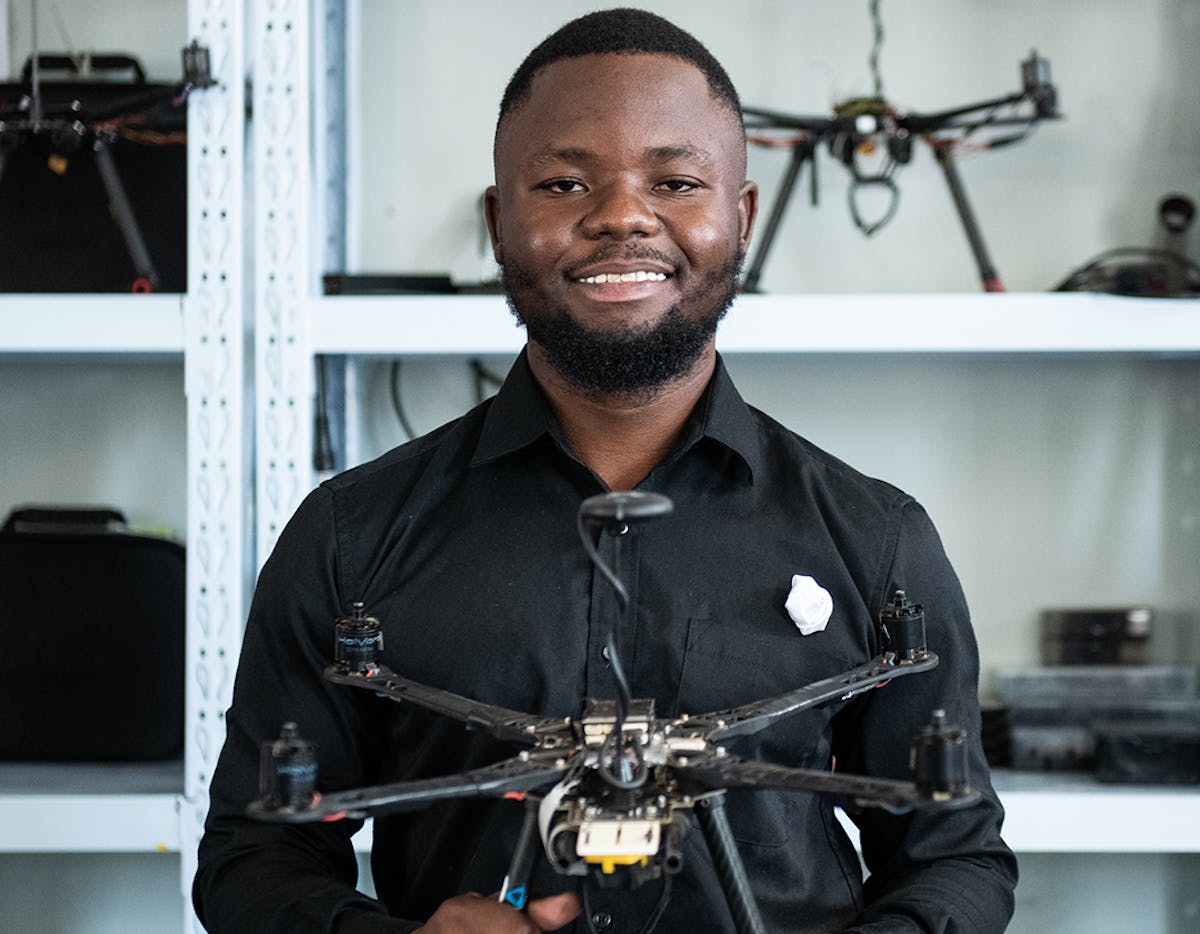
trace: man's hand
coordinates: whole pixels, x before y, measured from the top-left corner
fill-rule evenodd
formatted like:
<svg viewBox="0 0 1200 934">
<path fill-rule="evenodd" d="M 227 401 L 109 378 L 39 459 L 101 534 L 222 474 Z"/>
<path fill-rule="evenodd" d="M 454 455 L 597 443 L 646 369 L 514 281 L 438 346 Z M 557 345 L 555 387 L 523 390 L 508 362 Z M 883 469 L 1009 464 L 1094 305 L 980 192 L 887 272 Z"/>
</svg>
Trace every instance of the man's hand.
<svg viewBox="0 0 1200 934">
<path fill-rule="evenodd" d="M 578 897 L 572 892 L 530 900 L 523 911 L 519 911 L 493 897 L 484 897 L 476 893 L 468 893 L 444 901 L 429 920 L 416 934 L 536 934 L 560 929 L 571 922 L 579 915 L 581 908 Z"/>
</svg>

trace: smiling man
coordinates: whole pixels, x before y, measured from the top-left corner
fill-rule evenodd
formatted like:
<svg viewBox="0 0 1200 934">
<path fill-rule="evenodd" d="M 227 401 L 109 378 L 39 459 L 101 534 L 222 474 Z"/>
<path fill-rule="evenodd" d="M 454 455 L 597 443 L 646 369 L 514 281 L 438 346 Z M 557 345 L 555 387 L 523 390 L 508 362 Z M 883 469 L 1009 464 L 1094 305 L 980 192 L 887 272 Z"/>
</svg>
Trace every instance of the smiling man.
<svg viewBox="0 0 1200 934">
<path fill-rule="evenodd" d="M 790 718 L 729 745 L 736 754 L 796 767 L 908 779 L 910 741 L 936 708 L 971 732 L 965 755 L 977 802 L 954 810 L 856 814 L 868 878 L 829 801 L 802 793 L 730 792 L 729 821 L 768 932 L 999 932 L 1010 918 L 1017 867 L 999 835 L 1001 816 L 978 741 L 977 652 L 963 595 L 928 516 L 909 495 L 855 471 L 744 403 L 715 352 L 715 329 L 732 301 L 756 212 L 737 95 L 723 69 L 695 39 L 657 15 L 616 9 L 573 20 L 537 47 L 515 73 L 504 96 L 495 139 L 495 184 L 486 195 L 487 220 L 513 312 L 527 329 L 528 344 L 495 397 L 443 428 L 323 484 L 299 508 L 262 573 L 251 611 L 195 885 L 196 909 L 211 932 L 406 932 L 492 934 L 564 929 L 599 934 L 721 934 L 737 930 L 701 834 L 687 834 L 669 901 L 660 883 L 614 889 L 562 876 L 541 859 L 529 883 L 536 897 L 521 911 L 496 899 L 521 822 L 521 808 L 505 802 L 458 801 L 374 820 L 372 864 L 378 902 L 355 891 L 354 821 L 286 826 L 250 822 L 243 814 L 258 792 L 259 747 L 293 719 L 318 749 L 323 792 L 460 772 L 508 757 L 513 749 L 430 713 L 325 682 L 334 619 L 361 601 L 385 630 L 384 664 L 408 678 L 504 707 L 555 717 L 577 716 L 585 698 L 613 698 L 616 680 L 605 640 L 616 602 L 575 537 L 575 514 L 582 499 L 607 490 L 640 490 L 670 496 L 675 512 L 643 527 L 603 530 L 595 547 L 611 558 L 619 542 L 630 597 L 618 632 L 629 687 L 665 717 L 720 709 L 768 697 L 862 664 L 878 653 L 880 608 L 897 589 L 925 605 L 929 644 L 943 659 L 933 672 Z"/>
<path fill-rule="evenodd" d="M 734 297 L 757 206 L 757 187 L 745 179 L 746 147 L 735 91 L 715 61 L 703 72 L 690 60 L 670 54 L 592 53 L 614 14 L 592 20 L 602 34 L 577 34 L 583 41 L 563 58 L 561 35 L 540 46 L 516 74 L 502 103 L 495 145 L 496 185 L 486 193 L 487 218 L 511 307 L 529 332 L 528 361 L 535 378 L 551 399 L 576 454 L 615 489 L 631 489 L 674 444 L 680 427 L 713 375 L 715 329 Z"/>
</svg>

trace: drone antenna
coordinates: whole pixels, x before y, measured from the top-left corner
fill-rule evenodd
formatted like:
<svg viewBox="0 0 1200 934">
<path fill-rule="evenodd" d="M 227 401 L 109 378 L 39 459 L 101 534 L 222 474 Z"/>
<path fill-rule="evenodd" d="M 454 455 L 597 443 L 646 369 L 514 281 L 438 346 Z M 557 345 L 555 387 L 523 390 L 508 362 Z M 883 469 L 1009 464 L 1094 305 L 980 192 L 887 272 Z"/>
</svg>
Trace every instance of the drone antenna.
<svg viewBox="0 0 1200 934">
<path fill-rule="evenodd" d="M 577 516 L 577 526 L 584 549 L 596 569 L 612 586 L 617 599 L 616 621 L 609 626 L 605 640 L 605 650 L 617 687 L 615 722 L 604 747 L 611 747 L 615 775 L 602 768 L 601 775 L 618 787 L 637 787 L 645 778 L 643 754 L 639 738 L 634 737 L 633 743 L 635 761 L 630 768 L 624 756 L 624 725 L 632 698 L 632 693 L 620 658 L 618 628 L 627 611 L 629 599 L 628 590 L 619 578 L 620 536 L 628 532 L 630 524 L 664 515 L 672 511 L 673 505 L 670 499 L 662 495 L 635 491 L 603 493 L 586 499 L 581 503 Z M 602 526 L 615 530 L 613 567 L 608 566 L 592 539 L 589 526 Z"/>
<path fill-rule="evenodd" d="M 884 40 L 884 32 L 880 10 L 880 0 L 870 0 L 869 7 L 874 34 L 872 48 L 869 58 L 869 65 L 873 79 L 874 97 L 883 100 L 883 85 L 879 63 L 879 58 Z"/>
<path fill-rule="evenodd" d="M 31 115 L 34 133 L 41 130 L 42 115 L 39 60 L 40 56 L 38 33 L 38 0 L 31 0 L 31 40 L 32 44 L 31 71 Z"/>
</svg>

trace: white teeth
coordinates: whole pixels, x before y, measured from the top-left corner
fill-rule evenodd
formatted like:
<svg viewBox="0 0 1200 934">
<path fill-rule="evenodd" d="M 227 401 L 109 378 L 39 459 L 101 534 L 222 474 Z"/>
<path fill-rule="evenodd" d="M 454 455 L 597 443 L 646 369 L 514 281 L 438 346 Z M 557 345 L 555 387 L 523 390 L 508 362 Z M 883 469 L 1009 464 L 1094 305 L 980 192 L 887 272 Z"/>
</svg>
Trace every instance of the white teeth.
<svg viewBox="0 0 1200 934">
<path fill-rule="evenodd" d="M 578 280 L 590 284 L 597 284 L 625 282 L 665 281 L 667 277 L 664 273 L 640 270 L 621 274 L 614 273 L 594 275 Z"/>
</svg>

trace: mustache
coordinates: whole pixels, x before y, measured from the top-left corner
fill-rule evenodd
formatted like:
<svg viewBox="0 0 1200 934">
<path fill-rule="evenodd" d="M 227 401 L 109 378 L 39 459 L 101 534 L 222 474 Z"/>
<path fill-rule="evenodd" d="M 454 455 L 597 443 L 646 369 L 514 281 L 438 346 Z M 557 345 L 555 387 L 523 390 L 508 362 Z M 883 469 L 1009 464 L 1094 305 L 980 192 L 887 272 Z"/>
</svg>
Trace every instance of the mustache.
<svg viewBox="0 0 1200 934">
<path fill-rule="evenodd" d="M 596 264 L 613 261 L 650 260 L 669 266 L 673 270 L 678 268 L 678 261 L 666 253 L 644 244 L 615 242 L 602 245 L 586 257 L 573 265 L 568 271 L 569 275 Z"/>
</svg>

